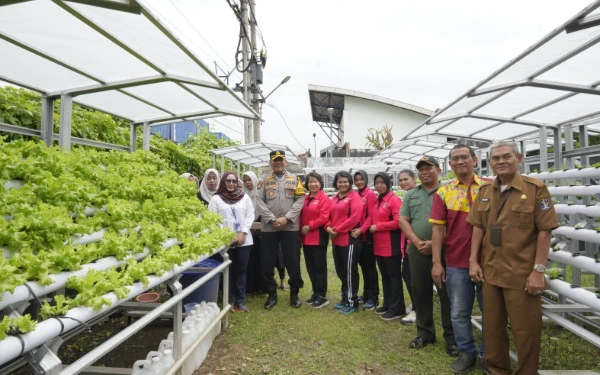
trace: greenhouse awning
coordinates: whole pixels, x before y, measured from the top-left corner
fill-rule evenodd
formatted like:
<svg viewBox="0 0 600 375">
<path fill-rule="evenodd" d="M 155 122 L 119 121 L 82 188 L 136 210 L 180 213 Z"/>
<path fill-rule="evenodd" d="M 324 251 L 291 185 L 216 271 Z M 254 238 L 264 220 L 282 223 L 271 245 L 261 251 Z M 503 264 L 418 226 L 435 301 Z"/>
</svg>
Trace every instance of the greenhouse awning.
<svg viewBox="0 0 600 375">
<path fill-rule="evenodd" d="M 238 161 L 246 165 L 257 168 L 267 166 L 269 165 L 270 157 L 269 155 L 271 151 L 281 150 L 285 151 L 287 162 L 289 164 L 301 164 L 301 162 L 288 146 L 262 142 L 260 143 L 254 143 L 217 149 L 209 150 L 209 153 L 217 156 L 221 156 L 234 161 Z"/>
<path fill-rule="evenodd" d="M 591 5 L 581 11 L 510 62 L 433 116 L 404 139 L 408 139 L 432 134 L 492 141 L 503 139 L 515 139 L 535 132 L 544 126 L 549 130 L 583 121 L 600 114 L 600 78 L 598 74 L 598 62 L 600 58 L 600 1 L 594 1 Z"/>
<path fill-rule="evenodd" d="M 39 0 L 33 1 L 11 0 L 0 2 L 0 80 L 39 92 L 47 97 L 59 99 L 64 96 L 71 96 L 76 103 L 138 123 L 158 123 L 175 119 L 191 119 L 214 115 L 228 115 L 249 118 L 260 117 L 180 40 L 169 29 L 161 16 L 150 3 L 156 0 L 122 1 L 90 0 Z"/>
<path fill-rule="evenodd" d="M 405 169 L 411 169 L 411 165 L 384 165 L 365 164 L 363 165 L 358 165 L 351 167 L 328 167 L 302 168 L 307 173 L 314 171 L 318 173 L 323 176 L 327 175 L 332 176 L 341 171 L 346 171 L 352 174 L 359 170 L 363 170 L 370 176 L 374 176 L 376 173 L 383 172 L 390 174 L 401 171 Z"/>
<path fill-rule="evenodd" d="M 455 143 L 445 143 L 422 139 L 405 141 L 393 144 L 376 154 L 366 162 L 371 163 L 378 162 L 399 164 L 398 163 L 406 164 L 413 166 L 425 155 L 433 156 L 440 159 L 447 158 L 451 149 L 457 144 Z"/>
</svg>

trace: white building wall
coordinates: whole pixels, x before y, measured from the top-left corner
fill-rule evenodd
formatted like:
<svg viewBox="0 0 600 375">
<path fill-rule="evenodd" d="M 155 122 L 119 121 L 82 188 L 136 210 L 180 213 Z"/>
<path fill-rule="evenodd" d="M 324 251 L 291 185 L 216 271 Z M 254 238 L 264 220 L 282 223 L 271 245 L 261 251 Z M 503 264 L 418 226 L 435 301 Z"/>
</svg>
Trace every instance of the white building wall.
<svg viewBox="0 0 600 375">
<path fill-rule="evenodd" d="M 344 104 L 343 124 L 344 130 L 344 138 L 345 142 L 350 142 L 350 147 L 355 149 L 366 148 L 366 138 L 369 128 L 382 129 L 384 125 L 392 126 L 392 131 L 394 142 L 398 142 L 403 137 L 426 120 L 428 116 L 411 111 L 385 104 L 369 100 L 354 97 L 346 96 Z"/>
</svg>

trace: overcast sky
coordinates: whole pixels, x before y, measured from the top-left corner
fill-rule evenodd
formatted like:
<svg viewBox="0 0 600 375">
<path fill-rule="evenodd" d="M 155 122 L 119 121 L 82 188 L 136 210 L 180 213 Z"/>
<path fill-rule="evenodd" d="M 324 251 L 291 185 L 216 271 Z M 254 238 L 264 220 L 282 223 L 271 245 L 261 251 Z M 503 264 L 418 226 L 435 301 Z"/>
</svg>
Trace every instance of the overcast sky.
<svg viewBox="0 0 600 375">
<path fill-rule="evenodd" d="M 268 50 L 268 60 L 264 74 L 263 92 L 268 93 L 288 74 L 293 78 L 269 98 L 268 103 L 279 109 L 302 147 L 294 139 L 275 110 L 265 105 L 263 111 L 264 122 L 262 129 L 263 141 L 288 145 L 296 152 L 308 147 L 314 152 L 313 133 L 317 133 L 317 149 L 327 147 L 327 139 L 316 123 L 312 122 L 309 104 L 308 85 L 313 84 L 355 90 L 390 98 L 433 110 L 445 106 L 589 4 L 592 0 L 522 0 L 486 1 L 476 0 L 380 1 L 336 0 L 257 0 L 256 13 Z M 170 27 L 212 68 L 216 60 L 222 68 L 230 70 L 234 67 L 234 56 L 238 40 L 239 25 L 226 0 L 144 0 L 168 21 Z M 216 128 L 233 138 L 243 139 L 241 122 L 236 118 L 220 118 Z M 241 80 L 240 73 L 231 76 L 230 87 Z"/>
</svg>

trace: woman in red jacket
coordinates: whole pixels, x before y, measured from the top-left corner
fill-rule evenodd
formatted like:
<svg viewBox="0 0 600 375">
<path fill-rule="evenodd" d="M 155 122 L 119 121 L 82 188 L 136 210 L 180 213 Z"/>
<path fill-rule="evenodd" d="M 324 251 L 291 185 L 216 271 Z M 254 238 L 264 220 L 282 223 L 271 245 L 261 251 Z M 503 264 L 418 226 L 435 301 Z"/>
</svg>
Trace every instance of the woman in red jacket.
<svg viewBox="0 0 600 375">
<path fill-rule="evenodd" d="M 303 247 L 306 266 L 312 285 L 313 291 L 313 295 L 305 302 L 315 308 L 320 308 L 328 305 L 330 301 L 326 298 L 327 290 L 327 255 L 328 237 L 325 227 L 329 219 L 331 205 L 331 201 L 327 195 L 323 192 L 323 181 L 321 175 L 313 171 L 306 176 L 305 189 L 310 192 L 306 195 L 304 204 L 300 216 L 299 225 L 301 232 L 300 236 Z"/>
<path fill-rule="evenodd" d="M 333 185 L 338 191 L 337 195 L 332 198 L 330 217 L 326 229 L 332 240 L 333 255 L 336 272 L 342 284 L 342 300 L 334 306 L 343 314 L 350 314 L 357 311 L 358 307 L 357 293 L 358 289 L 358 262 L 362 245 L 362 238 L 355 238 L 350 235 L 350 231 L 360 227 L 360 221 L 363 207 L 361 199 L 357 192 L 352 191 L 352 177 L 348 172 L 342 171 L 335 174 Z"/>
<path fill-rule="evenodd" d="M 383 291 L 384 297 L 383 305 L 375 310 L 383 320 L 390 320 L 399 319 L 407 313 L 403 295 L 403 286 L 401 272 L 402 255 L 401 250 L 401 232 L 399 228 L 399 213 L 402 202 L 391 189 L 391 180 L 387 173 L 379 172 L 374 178 L 375 189 L 380 194 L 371 214 L 371 225 L 370 230 L 373 234 L 374 240 L 374 251 L 382 278 Z"/>
<path fill-rule="evenodd" d="M 363 277 L 363 297 L 359 297 L 359 302 L 364 301 L 364 310 L 374 310 L 379 304 L 379 283 L 376 262 L 373 247 L 373 235 L 369 232 L 370 220 L 369 213 L 377 200 L 376 194 L 372 191 L 368 185 L 368 174 L 363 170 L 359 170 L 354 175 L 354 184 L 357 188 L 363 204 L 363 211 L 361 216 L 360 227 L 351 231 L 351 236 L 355 238 L 362 238 L 362 246 L 359 264 L 361 266 Z"/>
</svg>

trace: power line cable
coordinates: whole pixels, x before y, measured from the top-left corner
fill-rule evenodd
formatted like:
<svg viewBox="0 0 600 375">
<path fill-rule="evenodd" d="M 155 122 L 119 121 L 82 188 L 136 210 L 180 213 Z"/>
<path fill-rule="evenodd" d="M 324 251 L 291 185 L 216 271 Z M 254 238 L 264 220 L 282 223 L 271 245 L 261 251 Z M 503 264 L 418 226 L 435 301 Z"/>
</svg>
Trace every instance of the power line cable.
<svg viewBox="0 0 600 375">
<path fill-rule="evenodd" d="M 289 127 L 285 119 L 280 111 L 274 106 L 269 103 L 266 103 L 266 104 L 274 109 L 278 112 L 282 119 L 286 127 L 292 136 L 302 149 L 303 150 L 307 150 L 298 140 L 293 133 Z"/>
<path fill-rule="evenodd" d="M 235 132 L 243 135 L 243 132 L 240 131 L 236 129 L 230 127 L 213 118 L 212 120 L 226 128 Z"/>
</svg>

